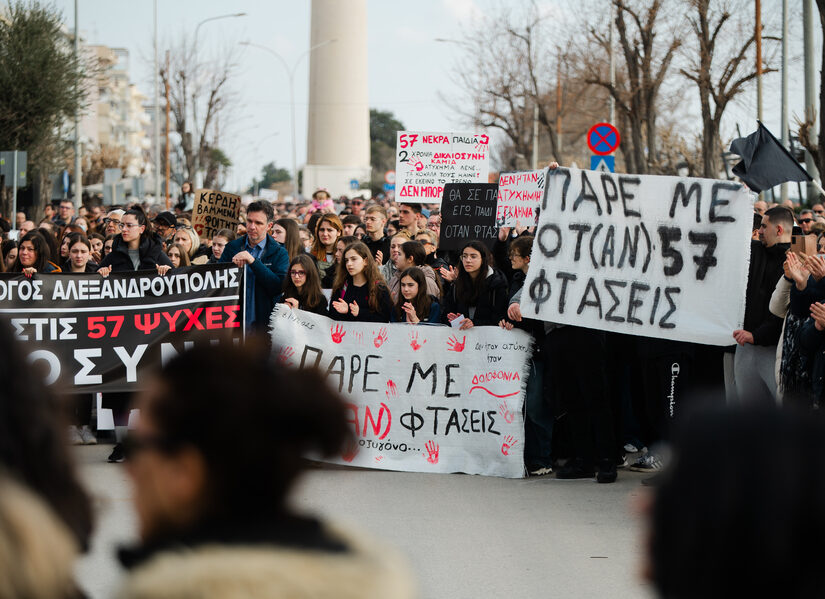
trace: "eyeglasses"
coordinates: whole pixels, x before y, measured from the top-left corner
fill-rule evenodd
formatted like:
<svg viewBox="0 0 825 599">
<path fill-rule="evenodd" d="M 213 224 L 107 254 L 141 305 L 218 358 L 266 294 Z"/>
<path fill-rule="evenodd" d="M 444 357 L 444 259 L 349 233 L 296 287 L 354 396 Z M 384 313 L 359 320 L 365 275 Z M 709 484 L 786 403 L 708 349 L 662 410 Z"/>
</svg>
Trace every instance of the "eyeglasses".
<svg viewBox="0 0 825 599">
<path fill-rule="evenodd" d="M 122 228 L 121 220 L 109 218 L 104 218 L 102 222 L 103 222 L 104 225 L 113 224 L 118 227 Z"/>
<path fill-rule="evenodd" d="M 825 215 L 825 210 L 815 210 L 814 212 L 819 215 Z"/>
<path fill-rule="evenodd" d="M 363 203 L 362 201 L 358 200 L 352 200 L 351 203 L 351 205 L 362 205 Z"/>
<path fill-rule="evenodd" d="M 297 277 L 303 277 L 307 276 L 305 271 L 295 270 L 290 270 L 289 272 L 290 276 Z"/>
<path fill-rule="evenodd" d="M 808 223 L 813 222 L 813 219 L 809 218 L 805 218 L 807 219 L 800 219 L 799 222 L 802 223 Z"/>
<path fill-rule="evenodd" d="M 126 229 L 128 229 L 143 226 L 137 223 L 122 223 L 121 222 L 120 227 Z"/>
</svg>

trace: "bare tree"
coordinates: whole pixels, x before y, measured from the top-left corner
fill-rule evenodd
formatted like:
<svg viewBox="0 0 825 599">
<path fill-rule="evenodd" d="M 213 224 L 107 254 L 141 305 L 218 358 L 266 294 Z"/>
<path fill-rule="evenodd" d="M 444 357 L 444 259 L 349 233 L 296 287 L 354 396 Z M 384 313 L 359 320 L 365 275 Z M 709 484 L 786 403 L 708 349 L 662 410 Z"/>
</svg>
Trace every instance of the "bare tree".
<svg viewBox="0 0 825 599">
<path fill-rule="evenodd" d="M 231 76 L 237 67 L 235 51 L 231 50 L 223 53 L 219 59 L 200 62 L 199 53 L 184 35 L 170 50 L 169 70 L 164 65 L 159 74 L 164 85 L 169 85 L 172 122 L 172 130 L 180 136 L 180 149 L 185 167 L 187 180 L 195 180 L 196 169 L 204 173 L 203 186 L 209 188 L 216 184 L 222 171 L 229 163 L 224 153 L 220 150 L 218 121 L 220 116 L 221 129 L 225 129 L 229 118 L 228 109 L 236 98 L 230 89 Z"/>
<path fill-rule="evenodd" d="M 679 70 L 681 74 L 696 85 L 699 95 L 702 120 L 702 145 L 703 167 L 701 173 L 703 177 L 714 178 L 719 177 L 721 152 L 720 127 L 723 114 L 731 101 L 746 90 L 748 86 L 757 76 L 753 55 L 755 36 L 752 20 L 746 17 L 737 19 L 734 15 L 750 15 L 750 2 L 724 2 L 705 0 L 683 0 L 689 10 L 688 20 L 695 39 L 695 45 L 686 46 L 690 49 L 685 54 L 688 66 Z M 763 73 L 777 71 L 763 63 Z M 765 37 L 766 41 L 774 41 L 774 38 Z"/>
<path fill-rule="evenodd" d="M 616 13 L 615 23 L 618 36 L 620 53 L 623 58 L 622 73 L 613 84 L 605 71 L 606 62 L 603 56 L 596 57 L 588 63 L 588 82 L 606 89 L 614 99 L 619 113 L 619 119 L 630 131 L 630 150 L 623 149 L 628 171 L 640 173 L 658 172 L 657 98 L 667 76 L 676 52 L 682 43 L 681 36 L 661 31 L 665 19 L 662 10 L 663 0 L 612 0 Z M 606 34 L 591 27 L 590 37 L 606 51 L 609 47 L 609 40 Z M 662 44 L 657 42 L 657 37 L 667 40 Z"/>
</svg>

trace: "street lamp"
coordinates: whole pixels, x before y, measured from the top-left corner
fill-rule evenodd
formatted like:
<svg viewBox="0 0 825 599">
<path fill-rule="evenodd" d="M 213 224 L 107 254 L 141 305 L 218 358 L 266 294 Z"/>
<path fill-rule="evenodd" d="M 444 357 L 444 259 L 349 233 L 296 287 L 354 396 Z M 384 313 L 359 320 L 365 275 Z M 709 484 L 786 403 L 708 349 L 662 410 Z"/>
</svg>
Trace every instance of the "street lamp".
<svg viewBox="0 0 825 599">
<path fill-rule="evenodd" d="M 292 173 L 295 196 L 297 200 L 298 194 L 297 165 L 296 152 L 296 134 L 294 90 L 294 76 L 298 65 L 302 59 L 313 51 L 323 46 L 336 42 L 338 39 L 330 39 L 315 45 L 311 47 L 299 56 L 295 61 L 291 69 L 284 58 L 280 54 L 268 47 L 249 42 L 240 42 L 241 45 L 259 48 L 275 56 L 287 72 L 290 92 L 290 106 L 292 149 Z"/>
<path fill-rule="evenodd" d="M 199 69 L 198 58 L 198 40 L 199 30 L 201 26 L 208 22 L 222 19 L 248 16 L 245 12 L 236 13 L 221 15 L 207 18 L 199 22 L 195 28 L 194 43 L 194 61 L 196 72 L 196 78 Z M 196 188 L 202 184 L 199 178 L 200 165 L 199 160 L 201 140 L 198 135 L 198 131 L 199 127 L 196 118 L 193 118 L 196 140 L 194 162 L 194 176 Z M 193 117 L 196 117 L 196 96 L 193 95 Z"/>
</svg>

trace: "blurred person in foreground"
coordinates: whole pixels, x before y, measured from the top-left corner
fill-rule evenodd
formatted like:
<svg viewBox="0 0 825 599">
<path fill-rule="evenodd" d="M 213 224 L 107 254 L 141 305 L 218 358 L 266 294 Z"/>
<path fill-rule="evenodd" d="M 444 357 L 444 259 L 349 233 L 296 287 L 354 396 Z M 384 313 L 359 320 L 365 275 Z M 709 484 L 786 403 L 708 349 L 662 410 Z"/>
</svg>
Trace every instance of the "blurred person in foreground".
<svg viewBox="0 0 825 599">
<path fill-rule="evenodd" d="M 319 456 L 336 455 L 353 442 L 345 404 L 316 371 L 284 369 L 273 364 L 259 342 L 252 342 L 241 348 L 225 346 L 198 348 L 174 358 L 149 384 L 136 402 L 141 411 L 140 423 L 126 448 L 142 544 L 119 552 L 122 563 L 132 571 L 118 597 L 125 598 L 152 597 L 289 597 L 390 598 L 415 596 L 408 571 L 399 558 L 374 541 L 298 513 L 289 502 L 289 493 L 306 465 L 303 456 L 310 452 Z M 245 442 L 226 444 L 225 430 L 245 430 Z"/>
<path fill-rule="evenodd" d="M 820 475 L 825 471 L 825 427 L 821 416 L 800 410 L 780 410 L 772 405 L 752 405 L 709 408 L 687 415 L 673 435 L 673 459 L 658 477 L 654 496 L 642 506 L 648 517 L 648 560 L 643 574 L 652 581 L 660 597 L 671 599 L 691 598 L 718 599 L 734 597 L 799 599 L 825 596 L 825 544 L 825 486 Z"/>
</svg>

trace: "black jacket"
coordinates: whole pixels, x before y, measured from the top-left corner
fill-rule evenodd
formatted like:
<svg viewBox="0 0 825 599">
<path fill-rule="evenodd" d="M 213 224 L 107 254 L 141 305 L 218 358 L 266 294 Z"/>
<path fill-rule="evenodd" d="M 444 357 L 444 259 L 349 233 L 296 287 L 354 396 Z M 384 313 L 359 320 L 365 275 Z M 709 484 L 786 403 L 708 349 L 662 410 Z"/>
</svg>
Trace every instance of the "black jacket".
<svg viewBox="0 0 825 599">
<path fill-rule="evenodd" d="M 385 236 L 376 241 L 372 240 L 368 235 L 364 235 L 363 241 L 375 258 L 378 251 L 382 251 L 382 264 L 387 262 L 389 260 L 391 239 L 389 237 Z"/>
<path fill-rule="evenodd" d="M 451 313 L 463 314 L 467 318 L 471 319 L 474 326 L 497 326 L 501 319 L 505 318 L 509 300 L 507 279 L 499 269 L 489 268 L 484 287 L 475 303 L 475 313 L 470 315 L 470 306 L 464 302 L 460 302 L 456 295 L 455 283 L 451 284 L 443 295 L 441 320 L 448 325 L 449 321 L 447 315 Z"/>
<path fill-rule="evenodd" d="M 776 345 L 780 339 L 783 319 L 771 314 L 769 306 L 771 296 L 779 280 L 783 275 L 783 264 L 785 260 L 785 255 L 791 244 L 786 243 L 778 243 L 770 247 L 765 247 L 760 241 L 751 241 L 751 256 L 746 295 L 746 305 L 744 321 L 744 329 L 752 333 L 754 340 L 754 345 L 765 346 Z"/>
<path fill-rule="evenodd" d="M 137 269 L 135 269 L 128 253 L 128 246 L 122 239 L 122 235 L 118 235 L 114 238 L 112 251 L 101 260 L 100 267 L 110 266 L 113 272 L 126 272 L 138 270 L 155 270 L 157 265 L 165 265 L 172 266 L 170 259 L 164 252 L 159 238 L 155 234 L 144 237 L 139 246 L 139 257 L 140 261 Z"/>
</svg>

